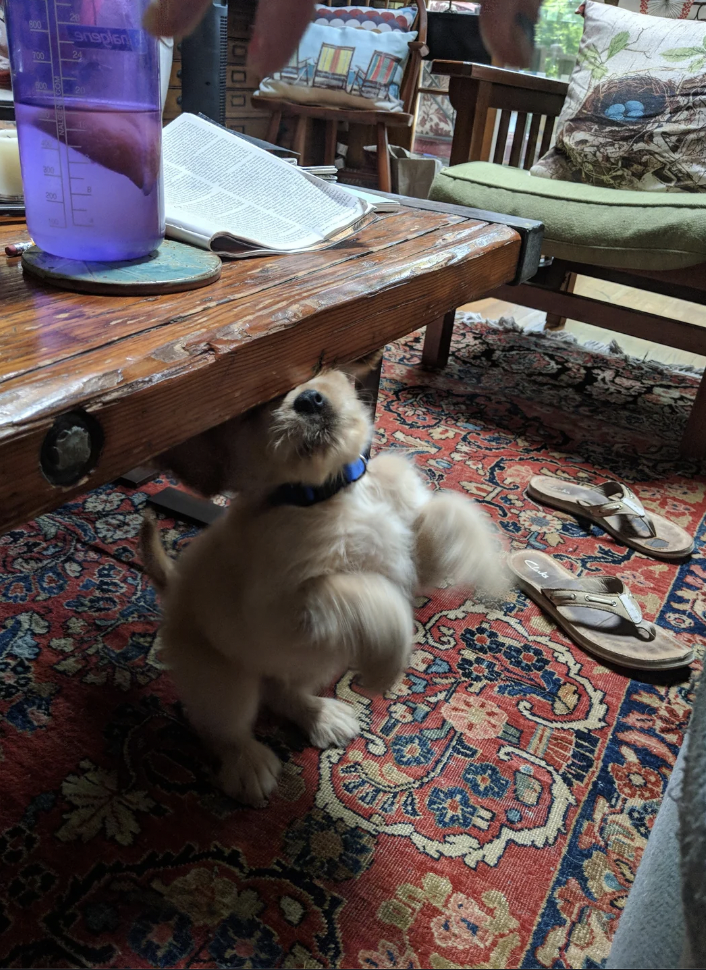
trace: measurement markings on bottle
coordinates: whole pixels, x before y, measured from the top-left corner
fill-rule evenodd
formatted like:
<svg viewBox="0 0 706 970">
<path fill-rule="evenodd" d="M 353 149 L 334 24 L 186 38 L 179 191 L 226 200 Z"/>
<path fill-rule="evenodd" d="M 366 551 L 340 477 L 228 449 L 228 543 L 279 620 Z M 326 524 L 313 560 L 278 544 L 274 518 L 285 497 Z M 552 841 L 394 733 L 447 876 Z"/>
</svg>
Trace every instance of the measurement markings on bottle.
<svg viewBox="0 0 706 970">
<path fill-rule="evenodd" d="M 49 111 L 45 120 L 55 125 L 57 143 L 61 141 L 61 129 L 66 126 L 63 111 L 62 88 L 60 82 L 57 88 L 57 81 L 60 76 L 60 64 L 58 77 L 55 68 L 54 46 L 50 35 L 49 46 L 49 64 L 52 76 L 54 99 L 54 109 L 53 118 Z M 63 226 L 60 218 L 53 217 L 49 220 L 52 227 L 66 228 L 67 218 L 65 199 L 63 190 L 64 176 L 62 153 L 58 146 L 49 149 L 57 153 L 59 170 L 58 175 L 51 166 L 53 171 L 45 173 L 50 177 L 60 179 L 62 191 L 56 193 L 50 190 L 46 192 L 46 201 L 61 206 L 63 211 Z M 49 0 L 44 0 L 44 23 L 48 26 L 44 30 L 41 20 L 30 26 L 38 32 L 50 34 L 50 27 L 51 21 L 49 7 Z"/>
</svg>

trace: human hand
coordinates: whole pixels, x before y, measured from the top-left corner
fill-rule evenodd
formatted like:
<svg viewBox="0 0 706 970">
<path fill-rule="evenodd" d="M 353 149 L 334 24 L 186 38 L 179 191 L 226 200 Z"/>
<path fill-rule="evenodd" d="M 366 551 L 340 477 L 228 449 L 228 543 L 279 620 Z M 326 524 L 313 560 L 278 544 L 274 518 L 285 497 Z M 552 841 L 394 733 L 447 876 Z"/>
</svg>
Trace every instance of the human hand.
<svg viewBox="0 0 706 970">
<path fill-rule="evenodd" d="M 280 69 L 292 54 L 312 17 L 315 0 L 259 0 L 249 52 L 249 66 L 256 73 L 264 76 Z M 534 27 L 539 14 L 541 0 L 483 0 L 480 18 L 480 26 L 485 45 L 498 65 L 528 68 L 532 58 Z M 195 28 L 212 0 L 156 0 L 145 15 L 145 27 L 156 36 L 184 36 Z"/>
<path fill-rule="evenodd" d="M 263 76 L 271 74 L 280 69 L 289 59 L 312 18 L 315 0 L 259 0 L 253 31 L 248 53 L 248 66 L 256 74 Z M 181 37 L 189 34 L 198 24 L 212 0 L 156 0 L 146 12 L 144 25 L 154 36 Z M 237 4 L 237 0 L 230 1 Z"/>
<path fill-rule="evenodd" d="M 542 0 L 482 0 L 480 19 L 481 35 L 485 46 L 492 56 L 495 63 L 500 66 L 526 68 L 531 64 L 534 47 L 534 36 L 535 26 L 539 16 Z"/>
</svg>

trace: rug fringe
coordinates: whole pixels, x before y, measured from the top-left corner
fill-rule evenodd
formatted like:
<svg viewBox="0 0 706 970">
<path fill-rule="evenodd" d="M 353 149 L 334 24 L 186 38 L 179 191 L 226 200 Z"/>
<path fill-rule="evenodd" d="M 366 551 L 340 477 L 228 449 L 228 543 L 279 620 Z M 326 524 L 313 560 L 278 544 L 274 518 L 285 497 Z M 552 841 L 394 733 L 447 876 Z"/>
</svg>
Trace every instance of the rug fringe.
<svg viewBox="0 0 706 970">
<path fill-rule="evenodd" d="M 639 364 L 654 372 L 663 371 L 700 376 L 704 374 L 704 368 L 693 365 L 664 363 L 634 356 L 624 351 L 616 339 L 606 343 L 594 340 L 581 341 L 573 334 L 565 332 L 548 332 L 543 330 L 543 324 L 539 322 L 525 327 L 519 325 L 513 316 L 503 316 L 496 320 L 486 319 L 480 314 L 467 311 L 459 311 L 456 316 L 457 320 L 470 326 L 479 323 L 507 332 L 523 333 L 527 336 L 540 338 L 543 342 L 547 341 L 572 345 L 606 356 L 618 357 L 631 364 Z"/>
</svg>

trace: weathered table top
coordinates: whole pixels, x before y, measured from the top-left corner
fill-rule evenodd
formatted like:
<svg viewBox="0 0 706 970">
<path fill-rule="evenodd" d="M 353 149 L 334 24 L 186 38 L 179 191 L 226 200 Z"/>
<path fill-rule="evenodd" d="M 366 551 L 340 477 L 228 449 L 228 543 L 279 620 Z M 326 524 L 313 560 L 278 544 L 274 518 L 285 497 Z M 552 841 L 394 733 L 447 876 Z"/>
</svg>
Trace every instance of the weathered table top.
<svg viewBox="0 0 706 970">
<path fill-rule="evenodd" d="M 519 261 L 526 261 L 526 244 L 511 226 L 480 221 L 470 210 L 421 202 L 375 218 L 353 239 L 321 253 L 227 261 L 220 281 L 202 290 L 158 297 L 104 297 L 65 292 L 23 275 L 19 260 L 0 257 L 0 533 L 146 461 L 151 456 L 308 379 L 318 367 L 360 357 L 515 278 Z M 60 428 L 63 415 L 89 414 L 87 422 L 104 440 L 94 470 L 66 488 L 52 485 L 43 473 L 40 457 Z M 0 255 L 6 244 L 28 238 L 24 223 L 0 221 Z"/>
</svg>

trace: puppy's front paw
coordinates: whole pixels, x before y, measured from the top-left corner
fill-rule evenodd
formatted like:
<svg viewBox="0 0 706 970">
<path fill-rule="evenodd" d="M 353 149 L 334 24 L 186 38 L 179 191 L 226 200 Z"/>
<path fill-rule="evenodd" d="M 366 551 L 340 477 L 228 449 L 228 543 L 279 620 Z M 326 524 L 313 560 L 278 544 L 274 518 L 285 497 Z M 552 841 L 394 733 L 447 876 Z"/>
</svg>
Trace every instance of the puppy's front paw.
<svg viewBox="0 0 706 970">
<path fill-rule="evenodd" d="M 249 739 L 242 747 L 234 748 L 224 754 L 219 779 L 219 783 L 226 794 L 240 802 L 256 807 L 264 805 L 275 788 L 282 769 L 282 764 L 275 754 L 267 747 L 254 739 Z"/>
<path fill-rule="evenodd" d="M 313 746 L 322 749 L 334 746 L 343 747 L 360 733 L 360 725 L 353 709 L 349 704 L 330 698 L 320 698 L 321 707 L 309 731 L 309 739 Z"/>
</svg>

